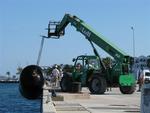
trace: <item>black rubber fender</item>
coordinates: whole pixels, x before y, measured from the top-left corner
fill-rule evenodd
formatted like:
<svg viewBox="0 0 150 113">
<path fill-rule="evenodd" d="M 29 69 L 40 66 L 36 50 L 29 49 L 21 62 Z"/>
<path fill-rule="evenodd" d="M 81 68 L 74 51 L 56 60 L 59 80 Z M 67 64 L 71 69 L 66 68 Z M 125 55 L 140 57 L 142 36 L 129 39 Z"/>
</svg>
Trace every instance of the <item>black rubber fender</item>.
<svg viewBox="0 0 150 113">
<path fill-rule="evenodd" d="M 42 69 L 39 66 L 35 65 L 30 65 L 26 67 L 25 67 L 22 71 L 20 75 L 19 84 L 19 90 L 23 97 L 27 98 L 28 99 L 36 99 L 40 97 L 42 95 L 44 82 L 44 78 L 42 73 Z"/>
</svg>

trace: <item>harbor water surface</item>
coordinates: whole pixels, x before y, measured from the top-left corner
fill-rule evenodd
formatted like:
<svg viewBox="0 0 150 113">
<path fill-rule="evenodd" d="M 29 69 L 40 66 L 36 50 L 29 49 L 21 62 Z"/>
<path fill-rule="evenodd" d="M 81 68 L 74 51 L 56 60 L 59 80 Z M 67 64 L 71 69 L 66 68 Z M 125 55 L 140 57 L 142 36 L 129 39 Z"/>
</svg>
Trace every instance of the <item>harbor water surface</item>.
<svg viewBox="0 0 150 113">
<path fill-rule="evenodd" d="M 19 84 L 17 83 L 0 83 L 0 113 L 40 113 L 41 100 L 40 99 L 36 100 L 28 100 L 21 96 L 20 92 L 19 91 Z"/>
</svg>

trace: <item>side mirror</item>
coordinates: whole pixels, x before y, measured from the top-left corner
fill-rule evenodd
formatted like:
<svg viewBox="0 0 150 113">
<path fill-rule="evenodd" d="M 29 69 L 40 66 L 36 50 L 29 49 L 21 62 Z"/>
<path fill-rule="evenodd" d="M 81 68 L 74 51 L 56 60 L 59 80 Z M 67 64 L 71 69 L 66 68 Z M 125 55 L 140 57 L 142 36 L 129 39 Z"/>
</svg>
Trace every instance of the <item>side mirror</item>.
<svg viewBox="0 0 150 113">
<path fill-rule="evenodd" d="M 74 58 L 73 57 L 72 62 L 75 62 L 76 59 Z"/>
</svg>

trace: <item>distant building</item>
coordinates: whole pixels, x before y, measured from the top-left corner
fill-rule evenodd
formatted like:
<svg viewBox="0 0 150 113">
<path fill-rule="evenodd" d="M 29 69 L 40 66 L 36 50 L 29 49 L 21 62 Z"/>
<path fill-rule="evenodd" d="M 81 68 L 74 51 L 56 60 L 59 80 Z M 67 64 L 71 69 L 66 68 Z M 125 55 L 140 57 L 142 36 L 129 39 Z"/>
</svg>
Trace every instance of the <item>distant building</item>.
<svg viewBox="0 0 150 113">
<path fill-rule="evenodd" d="M 9 78 L 6 76 L 0 76 L 0 80 L 7 80 Z"/>
<path fill-rule="evenodd" d="M 0 83 L 18 83 L 19 82 L 19 78 L 14 75 L 15 76 L 10 77 L 6 76 L 0 76 Z"/>
<path fill-rule="evenodd" d="M 150 56 L 145 57 L 147 56 L 138 56 L 140 57 L 135 57 L 134 60 L 134 64 L 132 68 L 132 71 L 135 76 L 136 79 L 138 71 L 139 70 L 143 67 L 143 69 L 150 69 L 150 67 L 148 67 L 148 61 L 150 61 Z"/>
</svg>

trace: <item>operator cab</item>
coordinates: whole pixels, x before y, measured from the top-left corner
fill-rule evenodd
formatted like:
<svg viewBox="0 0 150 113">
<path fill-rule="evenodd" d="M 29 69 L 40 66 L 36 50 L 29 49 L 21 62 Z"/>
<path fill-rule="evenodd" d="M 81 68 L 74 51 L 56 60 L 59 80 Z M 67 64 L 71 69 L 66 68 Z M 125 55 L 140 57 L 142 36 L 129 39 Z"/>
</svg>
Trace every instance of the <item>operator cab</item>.
<svg viewBox="0 0 150 113">
<path fill-rule="evenodd" d="M 77 81 L 82 83 L 82 86 L 85 86 L 86 84 L 87 79 L 87 75 L 90 73 L 93 73 L 94 70 L 100 70 L 100 68 L 101 70 L 99 61 L 98 57 L 94 56 L 80 55 L 82 56 L 78 56 L 75 60 L 75 58 L 73 59 L 74 65 L 74 70 L 72 76 L 74 81 Z"/>
<path fill-rule="evenodd" d="M 74 65 L 74 67 L 78 67 L 80 64 L 81 69 L 84 69 L 82 70 L 87 69 L 92 69 L 99 70 L 100 69 L 100 65 L 98 57 L 94 56 L 80 55 L 82 56 L 79 56 L 75 59 L 74 57 L 73 62 L 75 62 Z"/>
</svg>

